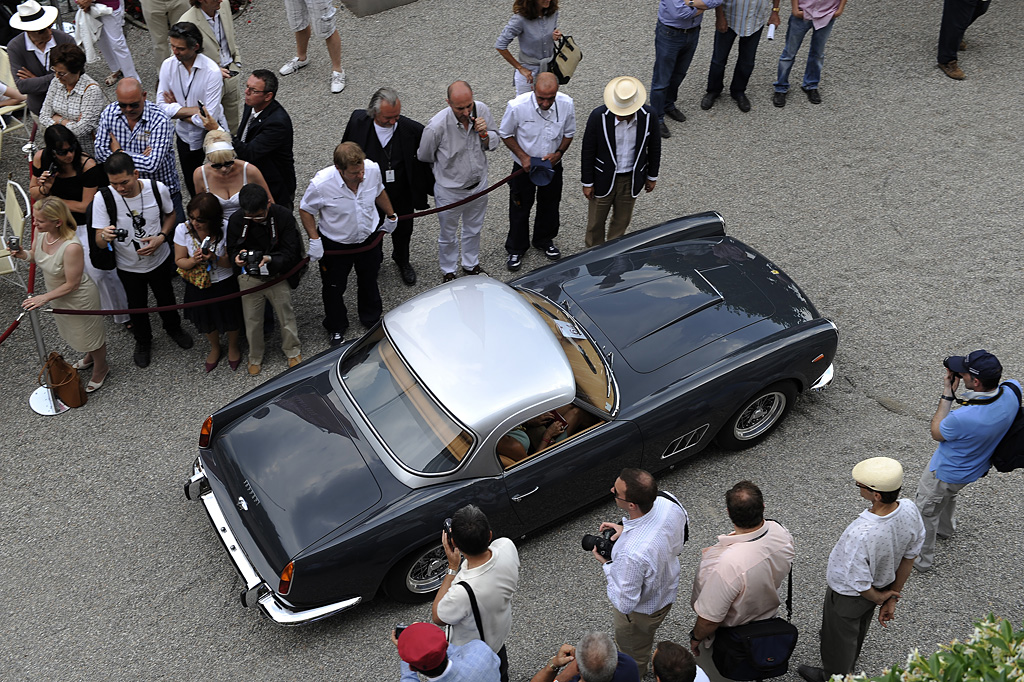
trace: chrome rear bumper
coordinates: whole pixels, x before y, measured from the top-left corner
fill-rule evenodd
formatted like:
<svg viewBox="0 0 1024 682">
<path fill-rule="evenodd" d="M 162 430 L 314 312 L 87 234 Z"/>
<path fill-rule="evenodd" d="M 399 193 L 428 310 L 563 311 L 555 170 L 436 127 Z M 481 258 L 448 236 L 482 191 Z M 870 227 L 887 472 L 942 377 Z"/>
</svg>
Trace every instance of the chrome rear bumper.
<svg viewBox="0 0 1024 682">
<path fill-rule="evenodd" d="M 242 606 L 257 606 L 272 620 L 280 625 L 291 626 L 301 625 L 323 619 L 354 607 L 362 601 L 362 597 L 354 597 L 335 603 L 309 609 L 297 609 L 280 599 L 258 574 L 242 550 L 227 521 L 207 481 L 201 464 L 197 459 L 192 476 L 185 485 L 186 496 L 190 499 L 198 499 L 203 503 L 210 520 L 236 569 L 245 582 L 247 588 L 239 594 Z"/>
</svg>

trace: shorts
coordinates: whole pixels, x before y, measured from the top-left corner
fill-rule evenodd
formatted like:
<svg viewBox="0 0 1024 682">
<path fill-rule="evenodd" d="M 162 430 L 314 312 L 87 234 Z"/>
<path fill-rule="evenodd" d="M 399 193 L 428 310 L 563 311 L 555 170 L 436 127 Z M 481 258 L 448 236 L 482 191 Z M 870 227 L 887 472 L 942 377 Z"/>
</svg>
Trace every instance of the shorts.
<svg viewBox="0 0 1024 682">
<path fill-rule="evenodd" d="M 335 18 L 337 10 L 334 5 L 332 0 L 285 0 L 285 8 L 289 25 L 293 32 L 299 32 L 311 26 L 313 36 L 319 39 L 325 39 L 331 36 L 336 30 L 336 22 Z"/>
</svg>

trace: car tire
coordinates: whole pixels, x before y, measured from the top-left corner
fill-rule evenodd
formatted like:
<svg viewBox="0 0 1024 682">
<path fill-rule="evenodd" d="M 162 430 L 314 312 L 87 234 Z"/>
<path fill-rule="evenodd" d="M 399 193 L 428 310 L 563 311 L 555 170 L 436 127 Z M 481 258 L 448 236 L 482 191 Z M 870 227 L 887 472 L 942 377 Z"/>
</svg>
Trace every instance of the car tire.
<svg viewBox="0 0 1024 682">
<path fill-rule="evenodd" d="M 737 450 L 748 448 L 757 444 L 769 435 L 791 409 L 796 395 L 796 388 L 791 382 L 785 381 L 768 386 L 755 394 L 739 408 L 721 428 L 716 438 L 718 445 L 724 449 Z"/>
<path fill-rule="evenodd" d="M 383 586 L 386 593 L 391 599 L 403 603 L 420 603 L 431 601 L 442 583 L 448 568 L 447 558 L 440 542 L 422 547 L 406 556 L 395 565 L 386 577 Z"/>
</svg>

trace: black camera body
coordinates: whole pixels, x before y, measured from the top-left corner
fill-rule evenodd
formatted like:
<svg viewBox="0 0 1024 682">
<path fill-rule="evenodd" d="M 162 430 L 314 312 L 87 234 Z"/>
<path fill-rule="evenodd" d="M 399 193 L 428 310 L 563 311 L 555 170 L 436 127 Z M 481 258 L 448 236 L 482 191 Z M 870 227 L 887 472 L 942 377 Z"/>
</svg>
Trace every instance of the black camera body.
<svg viewBox="0 0 1024 682">
<path fill-rule="evenodd" d="M 13 252 L 21 250 L 21 242 L 19 237 L 15 235 L 9 235 L 6 242 L 7 244 L 8 250 Z"/>
<path fill-rule="evenodd" d="M 114 233 L 115 239 L 119 242 L 125 242 L 129 234 L 129 230 L 126 228 L 122 228 L 114 227 Z"/>
<path fill-rule="evenodd" d="M 244 260 L 243 272 L 248 275 L 253 276 L 257 276 L 261 274 L 260 267 L 264 255 L 262 251 L 244 250 L 238 254 Z"/>
<path fill-rule="evenodd" d="M 583 549 L 589 552 L 596 548 L 599 555 L 610 561 L 612 551 L 615 541 L 611 539 L 615 532 L 614 528 L 608 528 L 601 532 L 600 536 L 589 534 L 583 536 L 581 544 Z"/>
</svg>

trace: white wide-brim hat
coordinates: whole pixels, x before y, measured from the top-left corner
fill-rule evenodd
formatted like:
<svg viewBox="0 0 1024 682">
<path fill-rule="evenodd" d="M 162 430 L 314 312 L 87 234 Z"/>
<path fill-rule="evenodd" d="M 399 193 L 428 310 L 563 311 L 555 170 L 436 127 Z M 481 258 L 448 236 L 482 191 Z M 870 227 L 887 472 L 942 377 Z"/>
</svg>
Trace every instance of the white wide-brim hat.
<svg viewBox="0 0 1024 682">
<path fill-rule="evenodd" d="M 16 29 L 26 31 L 38 31 L 52 26 L 58 18 L 59 10 L 55 7 L 49 6 L 43 7 L 35 0 L 27 0 L 17 6 L 17 13 L 10 18 L 10 26 Z"/>
<path fill-rule="evenodd" d="M 637 78 L 627 76 L 613 78 L 606 86 L 604 90 L 604 102 L 610 112 L 619 116 L 627 116 L 631 115 L 640 109 L 646 100 L 647 94 L 643 85 Z"/>
</svg>

